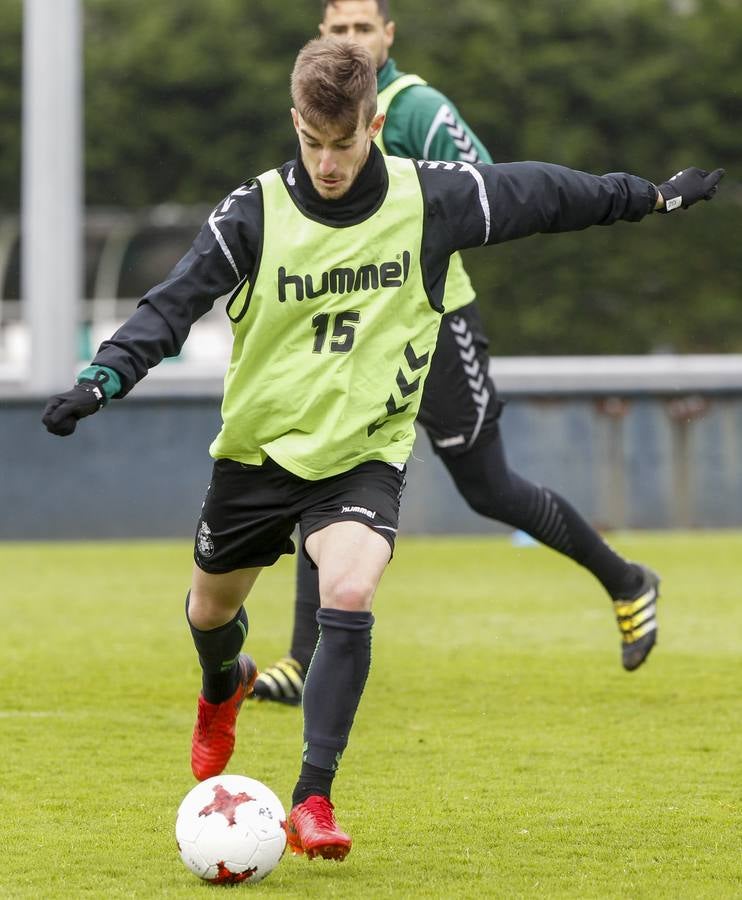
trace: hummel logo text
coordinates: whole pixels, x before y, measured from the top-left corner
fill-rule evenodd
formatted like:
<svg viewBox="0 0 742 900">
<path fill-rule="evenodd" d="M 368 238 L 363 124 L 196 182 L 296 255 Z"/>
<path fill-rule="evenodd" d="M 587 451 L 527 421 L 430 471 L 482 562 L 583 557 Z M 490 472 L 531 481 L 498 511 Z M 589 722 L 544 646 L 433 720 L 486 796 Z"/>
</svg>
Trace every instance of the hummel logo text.
<svg viewBox="0 0 742 900">
<path fill-rule="evenodd" d="M 359 291 L 375 290 L 379 288 L 400 287 L 407 281 L 410 269 L 411 255 L 406 249 L 401 255 L 401 262 L 395 261 L 383 262 L 378 266 L 372 263 L 361 265 L 356 269 L 349 267 L 336 267 L 319 275 L 319 286 L 315 288 L 315 279 L 310 273 L 303 276 L 288 274 L 283 266 L 278 267 L 278 300 L 283 303 L 288 299 L 287 290 L 290 284 L 294 289 L 294 297 L 298 302 L 307 299 L 314 299 L 328 293 L 335 294 L 344 294 Z"/>
<path fill-rule="evenodd" d="M 341 514 L 350 513 L 359 513 L 371 519 L 375 519 L 376 515 L 376 511 L 372 511 L 360 506 L 341 506 Z"/>
</svg>

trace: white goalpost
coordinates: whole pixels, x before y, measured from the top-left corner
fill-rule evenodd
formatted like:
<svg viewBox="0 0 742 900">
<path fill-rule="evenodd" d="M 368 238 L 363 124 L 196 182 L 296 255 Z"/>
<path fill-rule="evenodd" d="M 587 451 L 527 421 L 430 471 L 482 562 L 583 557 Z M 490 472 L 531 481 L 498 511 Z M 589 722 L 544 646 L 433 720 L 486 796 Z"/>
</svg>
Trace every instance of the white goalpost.
<svg viewBox="0 0 742 900">
<path fill-rule="evenodd" d="M 31 393 L 44 394 L 69 385 L 77 360 L 78 309 L 82 290 L 83 253 L 82 242 L 83 191 L 82 134 L 82 43 L 81 0 L 24 0 L 23 51 L 23 127 L 22 162 L 21 256 L 23 313 L 31 342 L 26 383 Z"/>
</svg>

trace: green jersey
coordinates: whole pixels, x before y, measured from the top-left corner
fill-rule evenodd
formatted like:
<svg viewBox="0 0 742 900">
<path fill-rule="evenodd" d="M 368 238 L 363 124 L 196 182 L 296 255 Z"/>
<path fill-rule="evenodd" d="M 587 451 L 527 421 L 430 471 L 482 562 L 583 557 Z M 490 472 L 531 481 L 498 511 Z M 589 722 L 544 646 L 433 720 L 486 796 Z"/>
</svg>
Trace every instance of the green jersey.
<svg viewBox="0 0 742 900">
<path fill-rule="evenodd" d="M 376 75 L 380 102 L 388 95 L 387 89 L 396 84 L 394 92 L 391 96 L 384 125 L 384 150 L 390 155 L 430 160 L 491 163 L 492 159 L 486 148 L 463 118 L 454 104 L 445 96 L 416 75 L 409 75 L 398 71 L 394 60 L 390 58 Z M 398 91 L 401 84 L 405 89 Z"/>
<path fill-rule="evenodd" d="M 262 246 L 257 271 L 228 304 L 234 340 L 222 407 L 223 427 L 209 450 L 215 458 L 225 457 L 247 464 L 261 464 L 267 455 L 287 470 L 310 481 L 338 474 L 371 459 L 402 465 L 410 454 L 415 435 L 414 425 L 439 326 L 441 313 L 430 304 L 421 272 L 421 250 L 425 207 L 415 162 L 387 158 L 388 189 L 380 208 L 360 222 L 339 228 L 308 216 L 295 204 L 277 169 L 259 176 L 264 217 Z"/>
<path fill-rule="evenodd" d="M 376 140 L 382 152 L 392 155 L 417 159 L 470 162 L 492 162 L 486 149 L 462 118 L 455 107 L 444 95 L 432 88 L 420 76 L 398 72 L 394 60 L 389 59 L 378 73 L 378 111 L 386 115 L 384 125 Z M 445 312 L 452 312 L 472 302 L 475 298 L 475 293 L 459 253 L 452 255 L 447 276 L 444 302 Z"/>
</svg>

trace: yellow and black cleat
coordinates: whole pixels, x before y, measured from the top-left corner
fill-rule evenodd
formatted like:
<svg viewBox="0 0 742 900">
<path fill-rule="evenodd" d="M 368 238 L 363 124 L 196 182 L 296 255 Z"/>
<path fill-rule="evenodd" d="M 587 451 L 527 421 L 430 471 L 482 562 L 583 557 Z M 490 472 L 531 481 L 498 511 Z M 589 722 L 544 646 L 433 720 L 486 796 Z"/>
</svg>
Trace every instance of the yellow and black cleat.
<svg viewBox="0 0 742 900">
<path fill-rule="evenodd" d="M 291 657 L 286 657 L 261 672 L 254 685 L 253 696 L 258 699 L 271 701 L 291 705 L 297 705 L 301 703 L 304 681 L 304 671 L 300 663 Z"/>
<path fill-rule="evenodd" d="M 656 615 L 660 579 L 655 573 L 646 567 L 640 566 L 644 576 L 640 588 L 632 597 L 613 600 L 614 610 L 622 640 L 622 665 L 628 672 L 637 669 L 646 659 L 656 642 L 658 629 Z"/>
</svg>

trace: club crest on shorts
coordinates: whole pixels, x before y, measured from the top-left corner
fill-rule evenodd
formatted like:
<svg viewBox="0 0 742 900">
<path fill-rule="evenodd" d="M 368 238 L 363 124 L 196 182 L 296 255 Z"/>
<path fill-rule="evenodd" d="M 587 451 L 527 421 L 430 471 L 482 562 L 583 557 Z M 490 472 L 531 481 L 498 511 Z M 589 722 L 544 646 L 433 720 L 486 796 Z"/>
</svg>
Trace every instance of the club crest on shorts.
<svg viewBox="0 0 742 900">
<path fill-rule="evenodd" d="M 196 543 L 199 555 L 204 558 L 210 558 L 214 553 L 215 548 L 211 530 L 206 521 L 202 520 L 199 527 L 196 539 Z"/>
</svg>

